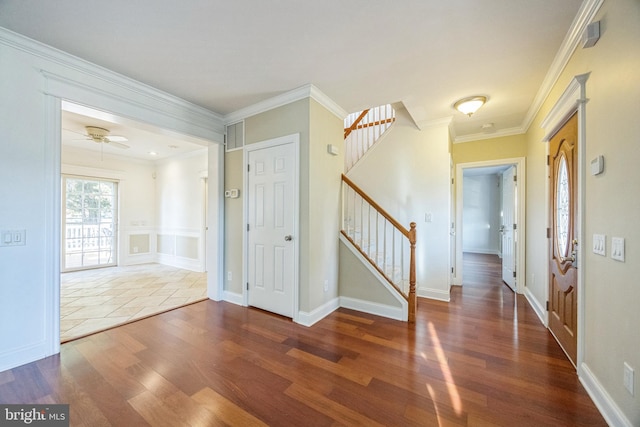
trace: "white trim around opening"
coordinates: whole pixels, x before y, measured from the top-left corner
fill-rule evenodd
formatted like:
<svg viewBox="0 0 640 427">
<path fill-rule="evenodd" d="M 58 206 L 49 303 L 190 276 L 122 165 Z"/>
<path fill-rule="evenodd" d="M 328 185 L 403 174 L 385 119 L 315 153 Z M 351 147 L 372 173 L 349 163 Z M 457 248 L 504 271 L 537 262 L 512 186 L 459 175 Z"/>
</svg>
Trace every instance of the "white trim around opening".
<svg viewBox="0 0 640 427">
<path fill-rule="evenodd" d="M 525 291 L 526 265 L 525 261 L 526 235 L 525 218 L 526 172 L 525 165 L 527 160 L 523 157 L 517 158 L 500 159 L 476 162 L 460 163 L 456 165 L 456 189 L 455 236 L 456 247 L 455 256 L 455 266 L 453 280 L 454 285 L 463 285 L 462 258 L 462 238 L 463 234 L 462 225 L 463 199 L 464 190 L 463 185 L 463 175 L 465 169 L 472 168 L 515 165 L 517 169 L 518 181 L 516 193 L 517 200 L 516 211 L 516 222 L 518 225 L 518 236 L 516 244 L 516 252 L 517 250 L 516 263 L 517 274 L 516 283 L 516 292 L 521 294 Z"/>
</svg>

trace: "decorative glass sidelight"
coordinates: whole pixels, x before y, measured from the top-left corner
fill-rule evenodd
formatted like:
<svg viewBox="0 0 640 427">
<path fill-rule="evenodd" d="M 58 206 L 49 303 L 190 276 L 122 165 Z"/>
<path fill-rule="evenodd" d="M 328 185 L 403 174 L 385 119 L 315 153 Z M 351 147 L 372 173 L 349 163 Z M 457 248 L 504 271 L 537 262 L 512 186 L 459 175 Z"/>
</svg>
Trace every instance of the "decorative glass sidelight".
<svg viewBox="0 0 640 427">
<path fill-rule="evenodd" d="M 558 255 L 562 258 L 566 258 L 569 244 L 569 229 L 570 207 L 570 196 L 568 170 L 566 157 L 564 155 L 560 157 L 558 165 L 556 195 L 556 228 Z"/>
</svg>

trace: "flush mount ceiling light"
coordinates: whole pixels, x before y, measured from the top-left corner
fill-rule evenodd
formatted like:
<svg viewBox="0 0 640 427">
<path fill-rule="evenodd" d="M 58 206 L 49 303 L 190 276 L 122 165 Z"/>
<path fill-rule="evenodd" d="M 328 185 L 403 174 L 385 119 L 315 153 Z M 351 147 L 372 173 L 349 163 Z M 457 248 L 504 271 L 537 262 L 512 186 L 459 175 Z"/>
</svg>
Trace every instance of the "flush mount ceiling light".
<svg viewBox="0 0 640 427">
<path fill-rule="evenodd" d="M 481 107 L 487 102 L 487 97 L 483 96 L 473 96 L 461 99 L 454 103 L 453 107 L 457 110 L 470 117 Z"/>
</svg>

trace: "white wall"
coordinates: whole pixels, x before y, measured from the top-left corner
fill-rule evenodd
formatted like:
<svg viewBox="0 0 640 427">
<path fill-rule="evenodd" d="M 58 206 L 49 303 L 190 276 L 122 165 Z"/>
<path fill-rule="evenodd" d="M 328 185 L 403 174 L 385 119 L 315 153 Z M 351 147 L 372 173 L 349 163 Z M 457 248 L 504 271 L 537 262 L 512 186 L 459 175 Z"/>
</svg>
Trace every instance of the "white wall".
<svg viewBox="0 0 640 427">
<path fill-rule="evenodd" d="M 450 166 L 448 121 L 421 130 L 417 129 L 404 109 L 396 110 L 397 120 L 388 132 L 348 173 L 349 177 L 388 212 L 408 228 L 411 221 L 417 223 L 416 265 L 417 281 L 417 295 L 449 301 L 450 191 Z M 432 222 L 425 222 L 425 213 L 431 213 Z"/>
<path fill-rule="evenodd" d="M 118 266 L 154 262 L 195 271 L 204 271 L 205 267 L 204 192 L 208 165 L 206 149 L 158 161 L 139 160 L 65 146 L 62 152 L 62 173 L 118 180 L 119 186 L 119 215 Z M 136 252 L 130 242 L 131 236 L 149 236 L 149 252 Z M 166 242 L 172 243 L 169 251 L 158 251 L 158 235 Z"/>
<path fill-rule="evenodd" d="M 0 371 L 57 353 L 59 348 L 60 196 L 60 171 L 61 99 L 105 110 L 169 130 L 210 141 L 222 141 L 223 124 L 219 116 L 174 97 L 0 28 L 0 116 L 6 125 L 0 127 L 0 200 L 7 200 L 0 206 L 0 229 L 26 229 L 26 246 L 0 248 Z M 211 261 L 209 272 L 218 277 L 216 259 Z M 218 216 L 212 216 L 211 224 L 218 222 Z M 210 175 L 218 175 L 215 169 Z"/>
<path fill-rule="evenodd" d="M 203 149 L 183 156 L 169 158 L 158 162 L 156 168 L 156 188 L 157 235 L 167 243 L 172 243 L 171 247 L 165 247 L 163 251 L 157 246 L 158 262 L 165 264 L 197 271 L 204 271 L 204 249 L 205 179 L 207 172 L 207 150 Z"/>
<path fill-rule="evenodd" d="M 501 175 L 475 175 L 473 176 L 464 176 L 462 240 L 463 252 L 469 252 L 491 254 L 500 254 L 500 237 L 499 230 L 501 222 Z"/>
</svg>

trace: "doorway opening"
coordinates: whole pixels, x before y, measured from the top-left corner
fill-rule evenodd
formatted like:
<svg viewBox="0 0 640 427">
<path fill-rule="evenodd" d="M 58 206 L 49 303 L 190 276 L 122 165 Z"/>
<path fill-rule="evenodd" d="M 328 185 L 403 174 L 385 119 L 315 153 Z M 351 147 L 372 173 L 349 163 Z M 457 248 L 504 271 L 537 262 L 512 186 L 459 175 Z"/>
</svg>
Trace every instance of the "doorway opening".
<svg viewBox="0 0 640 427">
<path fill-rule="evenodd" d="M 463 259 L 468 254 L 492 255 L 491 265 L 499 264 L 501 281 L 514 292 L 523 293 L 524 285 L 519 278 L 524 276 L 524 158 L 517 158 L 483 162 L 458 164 L 456 169 L 456 222 L 457 226 L 456 241 L 456 265 L 463 267 L 454 270 L 454 285 L 463 285 L 463 277 L 467 269 Z"/>
<path fill-rule="evenodd" d="M 61 116 L 61 211 L 60 341 L 64 342 L 199 301 L 207 298 L 206 239 L 208 148 L 193 138 L 172 134 L 164 130 L 98 110 L 63 101 Z M 97 138 L 90 133 L 94 129 L 101 129 L 109 137 Z M 117 144 L 109 139 L 117 135 Z"/>
</svg>

